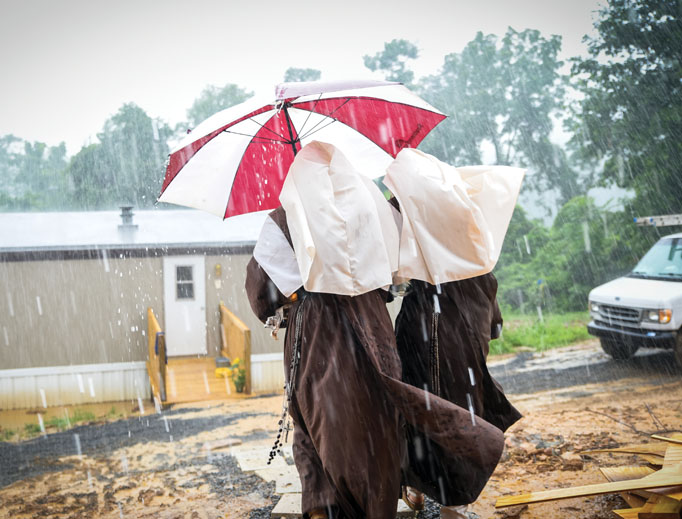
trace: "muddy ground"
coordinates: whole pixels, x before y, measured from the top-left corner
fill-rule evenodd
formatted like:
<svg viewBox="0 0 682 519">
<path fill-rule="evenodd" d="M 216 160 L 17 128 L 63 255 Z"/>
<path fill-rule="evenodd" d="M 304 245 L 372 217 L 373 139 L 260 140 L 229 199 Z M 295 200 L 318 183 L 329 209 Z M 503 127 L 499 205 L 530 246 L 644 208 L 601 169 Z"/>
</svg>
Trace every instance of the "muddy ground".
<svg viewBox="0 0 682 519">
<path fill-rule="evenodd" d="M 230 453 L 232 448 L 263 446 L 265 453 L 273 441 L 282 400 L 280 395 L 235 401 L 195 404 L 126 419 L 90 424 L 20 442 L 0 442 L 0 518 L 45 517 L 76 518 L 266 518 L 279 498 L 272 483 L 266 483 L 254 474 L 243 473 Z M 652 432 L 682 430 L 682 376 L 669 352 L 646 351 L 627 362 L 615 362 L 601 353 L 593 340 L 578 346 L 551 351 L 543 355 L 524 353 L 491 362 L 491 371 L 507 390 L 525 417 L 508 431 L 503 459 L 472 510 L 482 518 L 610 518 L 612 509 L 626 506 L 618 496 L 583 498 L 536 505 L 520 510 L 495 511 L 492 504 L 500 495 L 604 481 L 597 467 L 641 463 L 635 457 L 579 454 L 584 450 L 647 442 Z M 438 506 L 431 503 L 421 517 L 438 518 Z M 242 441 L 239 447 L 226 446 L 226 439 Z"/>
</svg>

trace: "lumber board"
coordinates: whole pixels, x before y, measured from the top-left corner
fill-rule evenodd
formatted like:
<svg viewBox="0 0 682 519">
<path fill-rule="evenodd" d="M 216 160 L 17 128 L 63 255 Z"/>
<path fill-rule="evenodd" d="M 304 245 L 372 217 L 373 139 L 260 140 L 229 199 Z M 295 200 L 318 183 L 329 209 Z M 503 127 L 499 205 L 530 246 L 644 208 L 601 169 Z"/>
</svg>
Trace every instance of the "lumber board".
<svg viewBox="0 0 682 519">
<path fill-rule="evenodd" d="M 603 467 L 599 469 L 607 480 L 610 482 L 638 479 L 645 477 L 655 472 L 655 470 L 649 467 L 643 466 L 624 466 L 622 467 Z"/>
<path fill-rule="evenodd" d="M 641 496 L 634 492 L 621 492 L 620 495 L 626 502 L 631 508 L 641 508 L 646 503 L 647 499 Z"/>
<path fill-rule="evenodd" d="M 670 445 L 666 451 L 664 460 L 663 465 L 665 467 L 682 463 L 682 445 Z"/>
<path fill-rule="evenodd" d="M 661 495 L 657 495 L 650 498 L 639 513 L 639 519 L 680 519 L 680 510 L 682 510 L 682 503 L 676 500 Z"/>
<path fill-rule="evenodd" d="M 535 503 L 579 497 L 643 489 L 657 488 L 682 485 L 682 465 L 674 465 L 657 471 L 650 475 L 640 479 L 596 484 L 535 492 L 513 496 L 505 496 L 498 499 L 495 505 L 496 509 L 515 505 Z"/>
<path fill-rule="evenodd" d="M 615 453 L 638 454 L 644 454 L 664 457 L 666 450 L 668 446 L 665 444 L 654 443 L 648 444 L 632 445 L 608 449 L 599 449 L 584 451 L 580 454 L 607 453 Z"/>
<path fill-rule="evenodd" d="M 631 508 L 629 509 L 623 509 L 613 510 L 614 513 L 623 519 L 639 519 L 639 513 L 641 510 L 641 508 Z"/>
<path fill-rule="evenodd" d="M 675 444 L 680 445 L 682 445 L 682 434 L 676 433 L 670 437 L 666 437 L 659 435 L 655 434 L 651 436 L 654 439 L 660 440 L 666 442 Z"/>
</svg>

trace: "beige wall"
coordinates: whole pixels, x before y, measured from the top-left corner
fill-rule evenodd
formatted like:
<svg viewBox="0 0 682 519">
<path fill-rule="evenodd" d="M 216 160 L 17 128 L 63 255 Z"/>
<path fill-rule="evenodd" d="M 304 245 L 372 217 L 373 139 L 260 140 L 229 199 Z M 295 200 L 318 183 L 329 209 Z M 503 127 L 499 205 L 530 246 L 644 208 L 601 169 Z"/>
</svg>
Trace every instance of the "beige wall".
<svg viewBox="0 0 682 519">
<path fill-rule="evenodd" d="M 109 258 L 106 263 L 101 260 L 71 260 L 0 262 L 0 326 L 0 369 L 10 369 L 78 364 L 97 364 L 146 360 L 146 308 L 152 307 L 163 328 L 164 324 L 162 258 Z M 244 292 L 245 270 L 250 255 L 206 256 L 206 294 L 208 354 L 215 357 L 220 347 L 218 304 L 221 300 L 252 329 L 252 354 L 281 352 L 282 341 L 273 341 L 251 311 Z M 218 262 L 221 266 L 220 286 L 216 285 L 215 266 Z"/>
</svg>

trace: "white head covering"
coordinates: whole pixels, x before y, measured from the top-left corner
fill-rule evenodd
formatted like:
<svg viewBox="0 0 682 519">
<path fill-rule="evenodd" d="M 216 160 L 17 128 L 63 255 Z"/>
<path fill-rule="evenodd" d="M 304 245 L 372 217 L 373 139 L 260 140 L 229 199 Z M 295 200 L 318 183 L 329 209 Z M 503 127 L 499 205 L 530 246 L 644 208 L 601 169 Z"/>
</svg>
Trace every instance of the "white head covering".
<svg viewBox="0 0 682 519">
<path fill-rule="evenodd" d="M 388 169 L 383 182 L 394 194 L 398 200 L 403 218 L 400 246 L 400 259 L 396 282 L 408 279 L 417 279 L 436 284 L 478 276 L 490 272 L 497 262 L 526 170 L 502 166 L 477 166 L 456 168 L 416 149 L 403 149 Z"/>
<path fill-rule="evenodd" d="M 330 144 L 313 141 L 298 153 L 283 184 L 280 200 L 285 211 L 296 258 L 305 290 L 354 296 L 390 285 L 398 263 L 399 233 L 392 212 L 392 208 L 376 185 L 357 171 L 337 148 Z"/>
</svg>

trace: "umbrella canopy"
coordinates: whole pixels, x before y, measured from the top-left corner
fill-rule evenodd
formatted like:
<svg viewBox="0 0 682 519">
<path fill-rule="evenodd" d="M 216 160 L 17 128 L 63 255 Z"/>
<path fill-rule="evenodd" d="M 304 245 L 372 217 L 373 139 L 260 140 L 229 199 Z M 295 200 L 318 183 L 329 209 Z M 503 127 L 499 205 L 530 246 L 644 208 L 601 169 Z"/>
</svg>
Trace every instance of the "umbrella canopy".
<svg viewBox="0 0 682 519">
<path fill-rule="evenodd" d="M 335 143 L 355 166 L 368 176 L 381 176 L 389 162 L 404 148 L 414 148 L 445 116 L 399 83 L 372 81 L 346 81 L 342 82 L 318 82 L 284 83 L 277 86 L 275 99 L 252 98 L 243 103 L 217 113 L 200 124 L 171 152 L 159 201 L 174 203 L 205 210 L 225 218 L 245 213 L 275 208 L 279 205 L 278 196 L 291 163 L 301 147 L 314 139 Z"/>
</svg>

